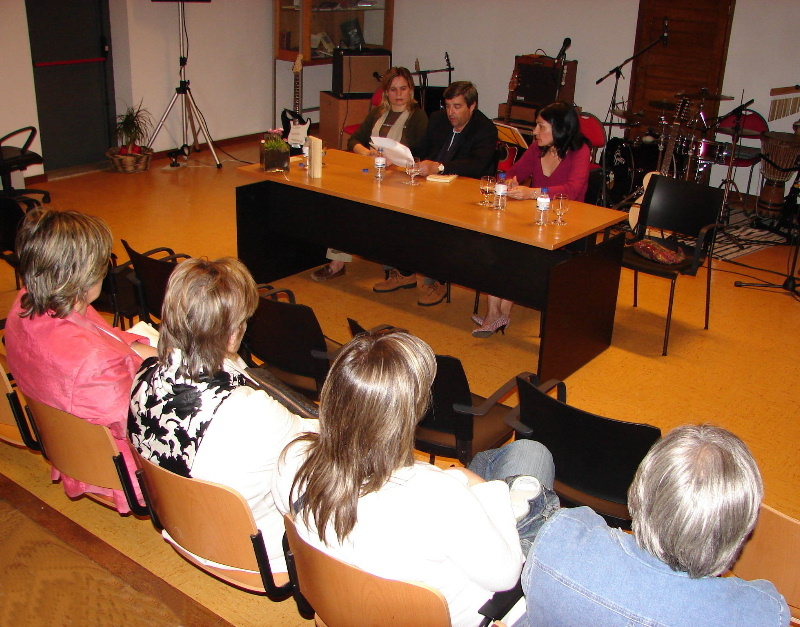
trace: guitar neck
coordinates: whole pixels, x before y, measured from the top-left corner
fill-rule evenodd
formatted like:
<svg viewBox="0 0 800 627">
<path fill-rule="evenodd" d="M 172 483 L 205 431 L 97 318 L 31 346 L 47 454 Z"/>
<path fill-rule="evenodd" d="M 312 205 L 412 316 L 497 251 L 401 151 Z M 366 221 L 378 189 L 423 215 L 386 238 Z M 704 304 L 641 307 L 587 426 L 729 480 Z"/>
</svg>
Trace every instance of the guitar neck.
<svg viewBox="0 0 800 627">
<path fill-rule="evenodd" d="M 673 156 L 675 144 L 677 139 L 678 131 L 680 126 L 680 122 L 674 122 L 670 130 L 670 133 L 660 169 L 661 174 L 668 175 L 671 161 Z"/>
<path fill-rule="evenodd" d="M 301 108 L 302 76 L 300 72 L 296 72 L 294 76 L 294 112 L 300 117 L 302 113 Z"/>
</svg>

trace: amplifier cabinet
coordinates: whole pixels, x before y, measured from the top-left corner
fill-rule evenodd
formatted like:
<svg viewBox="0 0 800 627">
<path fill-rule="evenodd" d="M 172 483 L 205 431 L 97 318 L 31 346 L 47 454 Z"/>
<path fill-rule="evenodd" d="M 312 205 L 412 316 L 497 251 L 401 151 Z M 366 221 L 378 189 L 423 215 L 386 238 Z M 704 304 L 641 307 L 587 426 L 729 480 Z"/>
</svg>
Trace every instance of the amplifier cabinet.
<svg viewBox="0 0 800 627">
<path fill-rule="evenodd" d="M 521 55 L 515 57 L 515 71 L 517 78 L 517 90 L 508 93 L 513 105 L 526 105 L 538 108 L 559 100 L 574 102 L 574 95 L 578 61 L 566 61 L 557 64 L 553 58 L 541 55 Z"/>
<path fill-rule="evenodd" d="M 374 75 L 383 76 L 391 66 L 391 51 L 383 49 L 365 49 L 361 51 L 338 48 L 334 50 L 332 74 L 332 92 L 340 96 L 358 94 L 362 94 L 371 96 L 380 85 L 380 81 Z"/>
</svg>

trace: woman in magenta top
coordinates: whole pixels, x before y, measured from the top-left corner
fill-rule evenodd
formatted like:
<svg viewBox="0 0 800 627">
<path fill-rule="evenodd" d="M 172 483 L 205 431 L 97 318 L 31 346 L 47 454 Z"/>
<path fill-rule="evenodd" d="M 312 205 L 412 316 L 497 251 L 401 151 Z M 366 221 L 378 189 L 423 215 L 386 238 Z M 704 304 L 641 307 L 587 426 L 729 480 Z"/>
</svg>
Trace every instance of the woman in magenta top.
<svg viewBox="0 0 800 627">
<path fill-rule="evenodd" d="M 509 185 L 508 198 L 520 200 L 536 199 L 543 188 L 547 188 L 550 197 L 563 192 L 572 200 L 583 201 L 587 190 L 590 160 L 590 151 L 585 137 L 581 134 L 578 116 L 574 106 L 560 100 L 544 107 L 538 113 L 536 127 L 536 141 L 538 148 L 531 146 L 521 158 L 506 172 Z M 479 326 L 472 333 L 474 337 L 486 338 L 498 331 L 502 332 L 509 323 L 513 302 L 489 295 L 488 300 L 488 310 L 486 316 L 473 316 L 472 320 Z M 520 184 L 530 178 L 530 186 Z"/>
<path fill-rule="evenodd" d="M 136 469 L 125 437 L 131 383 L 143 357 L 156 354 L 143 337 L 122 331 L 109 325 L 90 304 L 99 296 L 112 245 L 111 232 L 102 220 L 73 211 L 38 210 L 29 211 L 17 236 L 16 247 L 20 260 L 20 271 L 25 287 L 18 295 L 7 317 L 5 337 L 9 368 L 24 395 L 93 423 L 108 426 L 132 474 Z M 67 496 L 75 497 L 87 492 L 112 497 L 118 510 L 123 514 L 130 510 L 122 492 L 86 484 L 61 474 L 53 468 L 52 479 L 61 478 Z"/>
</svg>

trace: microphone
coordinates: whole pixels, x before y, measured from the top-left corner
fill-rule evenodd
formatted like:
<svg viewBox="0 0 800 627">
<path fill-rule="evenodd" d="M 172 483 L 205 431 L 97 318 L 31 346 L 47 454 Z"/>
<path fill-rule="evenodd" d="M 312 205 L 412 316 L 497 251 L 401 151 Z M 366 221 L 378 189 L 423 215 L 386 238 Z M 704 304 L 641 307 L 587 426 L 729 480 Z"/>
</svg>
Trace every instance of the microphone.
<svg viewBox="0 0 800 627">
<path fill-rule="evenodd" d="M 663 45 L 667 46 L 668 40 L 668 18 L 664 16 L 663 21 L 663 30 L 661 38 L 662 40 Z"/>
<path fill-rule="evenodd" d="M 376 71 L 375 70 L 372 74 L 372 75 L 376 80 L 380 82 L 382 80 L 383 76 L 381 75 Z"/>
<path fill-rule="evenodd" d="M 566 55 L 566 51 L 571 45 L 571 38 L 566 37 L 563 42 L 561 48 L 556 57 L 556 61 L 563 57 L 564 59 Z"/>
<path fill-rule="evenodd" d="M 748 108 L 755 101 L 752 99 L 747 102 L 743 104 L 738 106 L 728 114 L 724 117 L 737 116 L 742 114 L 744 110 Z"/>
<path fill-rule="evenodd" d="M 418 59 L 419 58 L 415 59 L 415 72 L 419 73 L 420 71 L 420 64 Z"/>
</svg>

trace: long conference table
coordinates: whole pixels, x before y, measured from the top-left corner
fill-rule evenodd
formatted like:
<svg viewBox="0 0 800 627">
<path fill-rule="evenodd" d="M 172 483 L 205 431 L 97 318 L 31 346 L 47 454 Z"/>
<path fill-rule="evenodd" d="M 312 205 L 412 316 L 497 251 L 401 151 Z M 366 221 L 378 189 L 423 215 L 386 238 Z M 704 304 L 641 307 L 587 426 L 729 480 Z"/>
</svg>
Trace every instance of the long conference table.
<svg viewBox="0 0 800 627">
<path fill-rule="evenodd" d="M 626 219 L 626 213 L 572 201 L 564 226 L 534 226 L 535 201 L 509 201 L 504 212 L 476 205 L 480 198 L 478 180 L 460 177 L 449 183 L 421 180 L 418 186 L 403 184 L 410 179 L 403 171 L 389 169 L 383 182 L 374 181 L 371 158 L 330 149 L 324 160 L 321 178 L 314 179 L 294 162 L 287 173 L 263 173 L 257 164 L 240 168 L 253 176 L 254 182 L 236 189 L 238 255 L 259 282 L 270 283 L 323 264 L 328 246 L 384 264 L 409 270 L 507 299 L 543 312 L 537 372 L 541 380 L 565 378 L 611 345 L 623 243 L 620 235 L 598 243 L 597 233 Z"/>
</svg>

